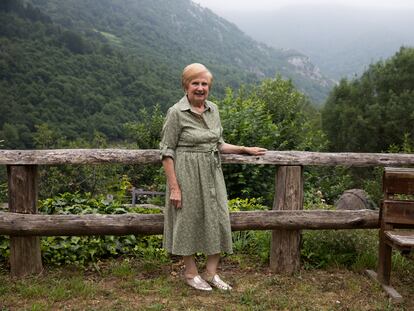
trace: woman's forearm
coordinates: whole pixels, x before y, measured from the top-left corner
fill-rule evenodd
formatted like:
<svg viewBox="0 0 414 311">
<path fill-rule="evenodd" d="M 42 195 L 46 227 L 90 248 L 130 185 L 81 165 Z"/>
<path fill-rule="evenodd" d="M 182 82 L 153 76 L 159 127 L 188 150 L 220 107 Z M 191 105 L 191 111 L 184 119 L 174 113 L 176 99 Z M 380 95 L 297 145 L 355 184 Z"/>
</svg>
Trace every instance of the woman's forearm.
<svg viewBox="0 0 414 311">
<path fill-rule="evenodd" d="M 229 144 L 227 143 L 223 143 L 219 145 L 219 151 L 222 153 L 233 153 L 240 154 L 259 155 L 264 155 L 267 149 L 259 147 L 250 147 L 235 145 Z"/>
<path fill-rule="evenodd" d="M 168 185 L 170 189 L 171 190 L 176 189 L 180 188 L 179 187 L 176 176 L 174 164 L 174 160 L 170 157 L 164 157 L 162 161 L 163 166 L 166 176 Z"/>
<path fill-rule="evenodd" d="M 241 154 L 246 153 L 246 148 L 245 146 L 231 145 L 233 144 L 223 143 L 219 145 L 219 151 L 222 153 L 232 153 Z"/>
<path fill-rule="evenodd" d="M 162 161 L 163 166 L 167 179 L 167 183 L 170 191 L 170 195 L 169 199 L 172 205 L 177 208 L 181 208 L 182 200 L 181 190 L 178 183 L 177 179 L 174 165 L 174 161 L 173 159 L 169 157 L 165 157 Z"/>
</svg>

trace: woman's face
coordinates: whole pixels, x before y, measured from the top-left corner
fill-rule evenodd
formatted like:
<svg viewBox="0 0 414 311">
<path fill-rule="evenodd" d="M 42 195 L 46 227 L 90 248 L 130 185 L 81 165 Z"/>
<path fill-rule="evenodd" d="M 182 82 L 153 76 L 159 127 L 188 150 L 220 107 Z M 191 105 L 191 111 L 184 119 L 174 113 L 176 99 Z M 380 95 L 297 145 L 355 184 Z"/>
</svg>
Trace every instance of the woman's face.
<svg viewBox="0 0 414 311">
<path fill-rule="evenodd" d="M 188 99 L 191 104 L 195 105 L 204 103 L 204 101 L 208 98 L 209 90 L 209 83 L 208 85 L 209 80 L 207 75 L 206 74 L 202 74 L 197 77 L 189 82 L 189 83 L 186 90 Z"/>
</svg>

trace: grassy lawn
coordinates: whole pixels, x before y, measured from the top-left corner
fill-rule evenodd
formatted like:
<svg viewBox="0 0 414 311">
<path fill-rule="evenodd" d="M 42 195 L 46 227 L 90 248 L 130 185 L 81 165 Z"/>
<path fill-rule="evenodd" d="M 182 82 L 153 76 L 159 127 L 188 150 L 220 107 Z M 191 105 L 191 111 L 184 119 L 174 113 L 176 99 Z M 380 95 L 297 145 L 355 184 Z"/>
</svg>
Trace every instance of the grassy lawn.
<svg viewBox="0 0 414 311">
<path fill-rule="evenodd" d="M 10 279 L 6 264 L 0 265 L 0 310 L 158 310 L 414 310 L 414 274 L 400 272 L 394 273 L 392 283 L 405 299 L 405 303 L 400 305 L 391 304 L 379 286 L 373 282 L 361 271 L 353 271 L 341 268 L 302 270 L 295 276 L 284 276 L 272 274 L 266 266 L 246 256 L 232 255 L 223 260 L 221 266 L 221 276 L 233 285 L 234 289 L 229 293 L 216 290 L 208 293 L 196 291 L 184 284 L 182 277 L 183 266 L 179 260 L 174 259 L 169 263 L 160 264 L 155 260 L 146 260 L 131 258 L 103 261 L 87 268 L 74 267 L 46 268 L 42 275 L 19 280 Z"/>
</svg>

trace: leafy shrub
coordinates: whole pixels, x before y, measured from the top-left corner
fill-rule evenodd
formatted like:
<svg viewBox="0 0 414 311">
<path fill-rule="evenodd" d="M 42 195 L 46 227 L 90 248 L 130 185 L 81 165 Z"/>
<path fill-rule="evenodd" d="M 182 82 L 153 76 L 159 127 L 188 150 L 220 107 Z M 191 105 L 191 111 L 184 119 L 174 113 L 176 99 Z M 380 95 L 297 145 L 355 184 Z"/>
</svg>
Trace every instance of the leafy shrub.
<svg viewBox="0 0 414 311">
<path fill-rule="evenodd" d="M 313 204 L 328 204 L 333 205 L 335 201 L 339 198 L 342 193 L 346 190 L 354 187 L 352 174 L 351 176 L 348 168 L 340 166 L 333 167 L 324 167 L 306 168 L 304 175 L 305 182 L 304 187 L 305 196 L 304 200 L 305 206 L 309 208 Z"/>
<path fill-rule="evenodd" d="M 263 205 L 263 200 L 260 198 L 252 198 L 248 199 L 234 198 L 236 199 L 229 200 L 228 204 L 230 211 L 234 212 L 235 211 L 248 211 L 263 210 L 267 210 L 268 208 L 267 207 Z"/>
<path fill-rule="evenodd" d="M 138 236 L 134 235 L 116 236 L 106 235 L 108 236 L 64 236 L 42 237 L 41 244 L 42 255 L 44 262 L 55 265 L 72 264 L 83 265 L 90 262 L 95 262 L 101 258 L 116 257 L 122 255 L 133 255 L 143 257 L 155 257 L 162 260 L 167 260 L 167 255 L 165 251 L 162 247 L 162 236 L 158 235 L 150 236 Z M 119 201 L 108 201 L 102 197 L 93 198 L 91 194 L 69 193 L 64 193 L 53 198 L 46 199 L 39 202 L 39 213 L 63 215 L 72 214 L 111 214 L 138 213 L 159 213 L 159 210 L 141 208 L 138 206 L 126 209 Z M 5 236 L 0 236 L 0 260 L 9 257 L 9 238 Z"/>
<path fill-rule="evenodd" d="M 324 268 L 330 266 L 335 266 L 359 268 L 374 268 L 377 260 L 377 251 L 378 236 L 376 230 L 322 230 L 318 231 L 304 231 L 302 238 L 301 257 L 305 268 Z"/>
<path fill-rule="evenodd" d="M 362 188 L 367 192 L 372 200 L 377 203 L 383 198 L 382 183 L 382 177 L 384 169 L 383 167 L 376 167 L 372 169 L 371 177 L 369 178 L 364 179 Z"/>
<path fill-rule="evenodd" d="M 233 250 L 238 253 L 244 254 L 248 254 L 250 256 L 257 257 L 262 263 L 268 262 L 269 254 L 270 237 L 271 235 L 269 231 L 248 230 L 250 231 L 237 231 L 232 233 L 233 241 Z M 262 204 L 262 199 L 258 198 L 244 199 L 237 198 L 229 201 L 229 205 L 230 211 L 244 211 L 267 210 L 268 208 Z"/>
<path fill-rule="evenodd" d="M 304 231 L 302 238 L 301 257 L 303 265 L 305 269 L 311 269 L 331 267 L 341 267 L 350 268 L 359 271 L 367 269 L 371 269 L 376 270 L 378 261 L 378 230 L 324 230 L 322 231 Z M 414 264 L 413 260 L 403 256 L 398 252 L 393 252 L 392 256 L 393 272 L 402 275 L 410 274 L 414 273 Z"/>
</svg>

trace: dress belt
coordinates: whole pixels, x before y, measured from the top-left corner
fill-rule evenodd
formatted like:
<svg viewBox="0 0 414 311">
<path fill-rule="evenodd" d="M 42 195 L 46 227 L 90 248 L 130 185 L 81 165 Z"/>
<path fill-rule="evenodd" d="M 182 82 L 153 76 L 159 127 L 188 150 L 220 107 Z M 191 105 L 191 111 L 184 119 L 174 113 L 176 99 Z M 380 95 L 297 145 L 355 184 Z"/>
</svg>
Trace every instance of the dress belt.
<svg viewBox="0 0 414 311">
<path fill-rule="evenodd" d="M 215 164 L 217 168 L 221 168 L 221 160 L 219 152 L 219 150 L 215 147 L 208 149 L 199 148 L 195 147 L 180 146 L 178 147 L 177 147 L 175 151 L 178 152 L 198 153 L 202 153 L 209 154 L 210 157 L 212 161 L 211 162 L 212 165 Z"/>
</svg>

